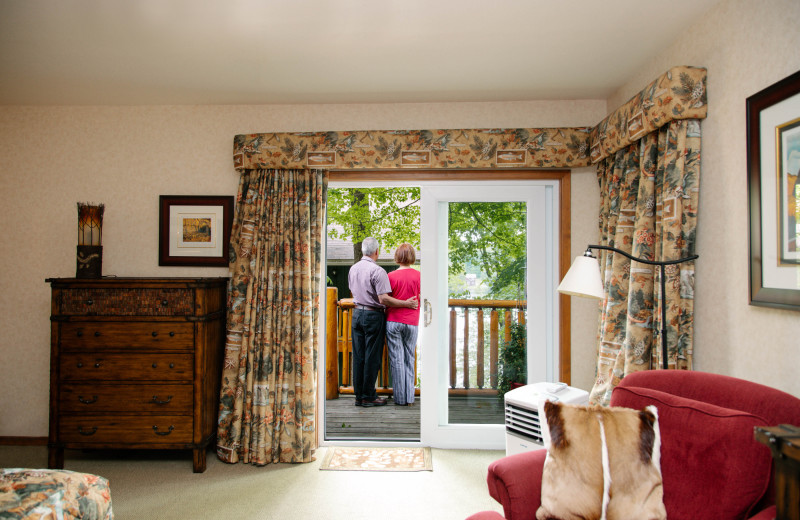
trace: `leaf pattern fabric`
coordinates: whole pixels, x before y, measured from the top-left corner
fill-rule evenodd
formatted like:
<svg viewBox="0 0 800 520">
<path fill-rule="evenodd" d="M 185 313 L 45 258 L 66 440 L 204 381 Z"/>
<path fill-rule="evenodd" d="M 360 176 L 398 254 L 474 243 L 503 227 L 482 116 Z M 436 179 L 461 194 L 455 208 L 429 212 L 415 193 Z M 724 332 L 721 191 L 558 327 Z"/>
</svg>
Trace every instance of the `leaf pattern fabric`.
<svg viewBox="0 0 800 520">
<path fill-rule="evenodd" d="M 695 250 L 699 189 L 701 132 L 699 120 L 676 120 L 599 162 L 597 172 L 601 195 L 599 227 L 601 244 L 618 248 L 636 257 L 659 261 L 680 259 L 694 254 Z M 637 371 L 654 369 L 662 367 L 660 330 L 661 324 L 660 268 L 630 260 L 610 251 L 600 251 L 599 258 L 606 295 L 601 304 L 598 333 L 598 352 L 596 380 L 589 397 L 594 404 L 608 404 L 613 389 L 625 375 Z M 669 369 L 692 369 L 693 330 L 694 261 L 665 266 L 665 289 L 667 305 L 666 325 Z"/>
<path fill-rule="evenodd" d="M 71 520 L 75 519 L 94 520 L 113 520 L 114 516 L 108 479 L 96 475 L 66 470 L 32 469 L 23 468 L 0 468 L 0 519 L 31 520 Z"/>
<path fill-rule="evenodd" d="M 644 89 L 593 127 L 440 129 L 396 130 L 349 130 L 306 132 L 276 132 L 235 135 L 233 146 L 234 169 L 241 172 L 255 169 L 274 168 L 296 169 L 313 168 L 379 169 L 452 168 L 462 169 L 477 168 L 493 169 L 512 168 L 577 168 L 595 164 L 674 120 L 703 119 L 707 116 L 706 68 L 677 65 L 659 76 Z"/>
<path fill-rule="evenodd" d="M 327 172 L 322 170 L 248 170 L 241 175 L 229 251 L 231 277 L 229 291 L 227 333 L 220 397 L 217 443 L 217 457 L 226 462 L 241 462 L 259 465 L 282 462 L 310 462 L 316 448 L 316 386 L 317 380 L 319 292 Z"/>
</svg>

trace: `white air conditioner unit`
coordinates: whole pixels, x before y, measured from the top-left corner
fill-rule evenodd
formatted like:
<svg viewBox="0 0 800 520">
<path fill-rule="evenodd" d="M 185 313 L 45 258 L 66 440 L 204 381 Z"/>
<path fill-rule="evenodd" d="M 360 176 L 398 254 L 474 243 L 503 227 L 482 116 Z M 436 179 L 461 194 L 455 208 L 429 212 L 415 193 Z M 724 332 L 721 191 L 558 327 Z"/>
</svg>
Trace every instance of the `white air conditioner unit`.
<svg viewBox="0 0 800 520">
<path fill-rule="evenodd" d="M 541 382 L 524 386 L 507 392 L 504 396 L 505 408 L 506 454 L 510 455 L 544 448 L 541 428 L 545 423 L 544 419 L 540 420 L 538 409 L 538 403 L 546 400 L 565 403 L 583 405 L 588 404 L 588 392 L 568 386 L 564 383 L 555 383 Z"/>
</svg>

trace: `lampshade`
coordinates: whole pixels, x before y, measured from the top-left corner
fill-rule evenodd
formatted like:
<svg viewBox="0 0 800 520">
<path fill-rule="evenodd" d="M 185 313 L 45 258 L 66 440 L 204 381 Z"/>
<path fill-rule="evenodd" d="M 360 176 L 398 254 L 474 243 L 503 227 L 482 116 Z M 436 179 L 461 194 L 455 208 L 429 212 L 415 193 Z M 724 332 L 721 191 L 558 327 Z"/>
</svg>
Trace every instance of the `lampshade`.
<svg viewBox="0 0 800 520">
<path fill-rule="evenodd" d="M 600 275 L 599 263 L 594 256 L 578 256 L 575 260 L 558 287 L 558 292 L 569 295 L 582 297 L 603 299 L 604 295 L 603 286 Z"/>
</svg>

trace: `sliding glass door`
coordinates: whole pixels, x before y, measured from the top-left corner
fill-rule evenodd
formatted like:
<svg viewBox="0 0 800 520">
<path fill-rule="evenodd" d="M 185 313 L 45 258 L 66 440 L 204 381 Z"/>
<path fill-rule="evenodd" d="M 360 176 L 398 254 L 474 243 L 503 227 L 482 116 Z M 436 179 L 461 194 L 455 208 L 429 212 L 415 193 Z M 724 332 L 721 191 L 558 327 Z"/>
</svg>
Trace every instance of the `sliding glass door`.
<svg viewBox="0 0 800 520">
<path fill-rule="evenodd" d="M 423 322 L 420 336 L 423 349 L 421 383 L 423 402 L 421 422 L 423 443 L 430 446 L 456 448 L 504 448 L 503 403 L 496 393 L 502 377 L 497 368 L 504 346 L 510 350 L 513 342 L 522 343 L 517 352 L 527 374 L 527 382 L 554 380 L 558 361 L 555 295 L 557 255 L 554 185 L 544 182 L 507 181 L 487 183 L 422 185 L 422 250 L 426 260 L 422 273 L 423 299 Z"/>
</svg>

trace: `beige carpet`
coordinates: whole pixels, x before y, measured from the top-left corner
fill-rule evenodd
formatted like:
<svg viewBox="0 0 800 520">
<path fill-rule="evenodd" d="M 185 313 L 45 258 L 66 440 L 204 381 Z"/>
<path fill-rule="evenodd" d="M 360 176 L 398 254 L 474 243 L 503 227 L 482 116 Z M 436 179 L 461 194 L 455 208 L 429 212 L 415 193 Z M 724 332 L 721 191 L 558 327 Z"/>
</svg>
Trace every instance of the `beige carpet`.
<svg viewBox="0 0 800 520">
<path fill-rule="evenodd" d="M 505 454 L 501 451 L 457 450 L 431 449 L 436 471 L 400 472 L 354 471 L 320 471 L 321 462 L 332 447 L 317 450 L 317 461 L 305 464 L 272 464 L 265 466 L 222 463 L 211 450 L 208 454 L 208 470 L 204 473 L 192 473 L 192 455 L 190 451 L 96 451 L 66 450 L 66 469 L 97 474 L 109 478 L 115 520 L 313 520 L 321 518 L 328 520 L 462 520 L 476 512 L 489 509 L 501 512 L 503 508 L 490 497 L 486 482 L 487 465 Z M 0 467 L 47 467 L 47 447 L 0 446 Z"/>
<path fill-rule="evenodd" d="M 348 447 L 332 447 L 327 449 L 320 468 L 322 470 L 355 471 L 432 471 L 432 457 L 430 448 L 370 448 Z"/>
</svg>

